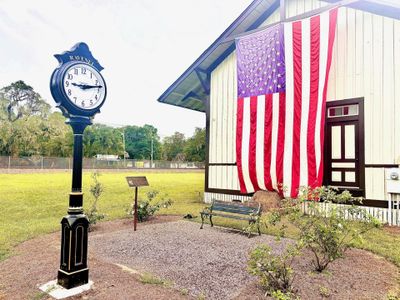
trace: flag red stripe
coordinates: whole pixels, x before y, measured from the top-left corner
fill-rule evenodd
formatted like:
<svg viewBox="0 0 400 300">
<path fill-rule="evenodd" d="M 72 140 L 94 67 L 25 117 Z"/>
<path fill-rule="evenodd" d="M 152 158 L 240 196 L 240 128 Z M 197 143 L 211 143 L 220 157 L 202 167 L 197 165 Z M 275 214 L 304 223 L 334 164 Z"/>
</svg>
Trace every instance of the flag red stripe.
<svg viewBox="0 0 400 300">
<path fill-rule="evenodd" d="M 317 184 L 316 180 L 317 176 L 315 146 L 315 140 L 316 120 L 318 103 L 319 81 L 319 71 L 320 49 L 320 16 L 316 16 L 310 19 L 310 35 L 311 39 L 310 48 L 310 60 L 311 64 L 310 75 L 310 91 L 309 114 L 308 118 L 307 141 L 308 170 L 308 185 L 314 188 Z"/>
<path fill-rule="evenodd" d="M 321 152 L 323 155 L 324 144 L 325 119 L 326 109 L 326 101 L 328 81 L 331 64 L 332 59 L 333 45 L 335 38 L 337 20 L 338 8 L 330 10 L 329 31 L 328 52 L 324 86 L 323 95 L 322 109 L 321 118 L 320 123 L 321 121 L 320 134 Z M 323 156 L 322 154 L 319 168 L 318 177 L 318 185 L 321 185 L 323 180 Z"/>
<path fill-rule="evenodd" d="M 236 143 L 237 163 L 238 177 L 240 186 L 240 190 L 242 193 L 246 193 L 246 187 L 244 182 L 242 164 L 242 148 L 243 126 L 243 110 L 244 100 L 243 98 L 239 98 L 237 104 L 237 122 L 236 139 Z"/>
<path fill-rule="evenodd" d="M 286 94 L 284 93 L 280 93 L 279 96 L 279 123 L 278 128 L 277 147 L 276 168 L 276 172 L 278 187 L 280 195 L 283 195 L 282 185 L 283 183 L 283 157 L 284 153 L 285 133 L 285 118 L 286 112 L 285 114 L 286 100 Z"/>
<path fill-rule="evenodd" d="M 270 169 L 271 165 L 271 158 L 272 126 L 272 113 L 273 107 L 272 109 L 273 94 L 265 95 L 265 103 L 264 136 L 264 179 L 265 185 L 268 190 L 273 190 L 271 175 Z"/>
<path fill-rule="evenodd" d="M 250 99 L 250 127 L 249 150 L 249 173 L 250 179 L 255 191 L 260 189 L 258 185 L 257 179 L 256 158 L 257 136 L 257 100 L 258 100 L 257 96 L 252 96 Z"/>
<path fill-rule="evenodd" d="M 293 56 L 294 94 L 294 102 L 293 125 L 292 162 L 292 180 L 291 189 L 290 193 L 291 197 L 296 197 L 299 185 L 300 179 L 300 140 L 301 118 L 302 89 L 302 25 L 301 21 L 292 23 L 293 29 Z"/>
</svg>

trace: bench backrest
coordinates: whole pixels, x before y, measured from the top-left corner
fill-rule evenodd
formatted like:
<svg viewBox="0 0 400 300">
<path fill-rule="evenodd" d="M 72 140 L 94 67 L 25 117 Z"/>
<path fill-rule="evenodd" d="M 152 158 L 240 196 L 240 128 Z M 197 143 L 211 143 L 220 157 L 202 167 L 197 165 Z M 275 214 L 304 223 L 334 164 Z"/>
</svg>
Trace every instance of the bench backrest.
<svg viewBox="0 0 400 300">
<path fill-rule="evenodd" d="M 237 203 L 227 202 L 223 201 L 213 200 L 211 207 L 211 211 L 217 211 L 233 213 L 247 215 L 258 215 L 260 212 L 260 204 L 253 202 L 241 203 Z"/>
</svg>

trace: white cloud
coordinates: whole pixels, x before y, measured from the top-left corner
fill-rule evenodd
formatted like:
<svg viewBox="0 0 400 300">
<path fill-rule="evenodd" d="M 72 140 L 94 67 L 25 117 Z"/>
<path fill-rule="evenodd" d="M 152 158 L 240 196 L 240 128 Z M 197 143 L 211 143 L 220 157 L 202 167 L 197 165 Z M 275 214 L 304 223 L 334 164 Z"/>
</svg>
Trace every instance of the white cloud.
<svg viewBox="0 0 400 300">
<path fill-rule="evenodd" d="M 245 8 L 252 1 L 248 0 L 175 0 L 95 1 L 61 0 L 57 1 L 45 0 L 28 1 L 2 0 L 0 8 L 0 66 L 0 86 L 4 86 L 20 78 L 34 87 L 49 103 L 53 104 L 49 89 L 49 80 L 52 70 L 58 65 L 53 55 L 69 49 L 76 43 L 82 41 L 86 42 L 94 55 L 105 68 L 103 73 L 108 85 L 108 97 L 101 114 L 96 116 L 96 121 L 118 124 L 142 125 L 146 123 L 156 126 L 163 135 L 179 131 L 190 135 L 196 127 L 204 127 L 206 115 L 159 103 L 156 100 L 161 94 L 230 24 Z"/>
</svg>

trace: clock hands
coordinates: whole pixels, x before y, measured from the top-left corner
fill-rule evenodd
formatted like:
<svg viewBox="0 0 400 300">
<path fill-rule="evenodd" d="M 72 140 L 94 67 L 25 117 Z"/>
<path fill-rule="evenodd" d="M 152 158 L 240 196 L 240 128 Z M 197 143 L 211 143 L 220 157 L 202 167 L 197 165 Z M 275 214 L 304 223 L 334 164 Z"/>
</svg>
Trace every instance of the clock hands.
<svg viewBox="0 0 400 300">
<path fill-rule="evenodd" d="M 104 86 L 98 85 L 90 85 L 84 84 L 70 83 L 74 86 L 76 86 L 82 89 L 83 90 L 95 88 L 101 88 Z"/>
</svg>

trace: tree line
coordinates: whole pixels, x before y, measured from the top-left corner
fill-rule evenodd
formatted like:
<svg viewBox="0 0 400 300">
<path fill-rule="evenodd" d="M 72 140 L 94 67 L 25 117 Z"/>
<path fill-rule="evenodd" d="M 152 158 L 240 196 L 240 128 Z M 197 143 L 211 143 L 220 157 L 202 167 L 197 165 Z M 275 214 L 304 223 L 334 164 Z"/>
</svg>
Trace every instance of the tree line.
<svg viewBox="0 0 400 300">
<path fill-rule="evenodd" d="M 32 87 L 20 80 L 0 89 L 0 155 L 13 156 L 31 156 L 35 155 L 57 157 L 67 157 L 72 156 L 73 142 L 72 130 L 69 125 L 65 124 L 66 118 L 59 112 L 52 112 L 51 107 Z M 138 126 L 134 125 L 117 128 L 102 124 L 94 124 L 85 130 L 83 140 L 85 157 L 93 157 L 99 154 L 109 154 L 132 159 L 151 159 L 158 160 L 205 161 L 205 128 L 196 128 L 193 136 L 186 138 L 183 133 L 176 132 L 172 135 L 161 139 L 156 128 L 151 125 Z"/>
</svg>

